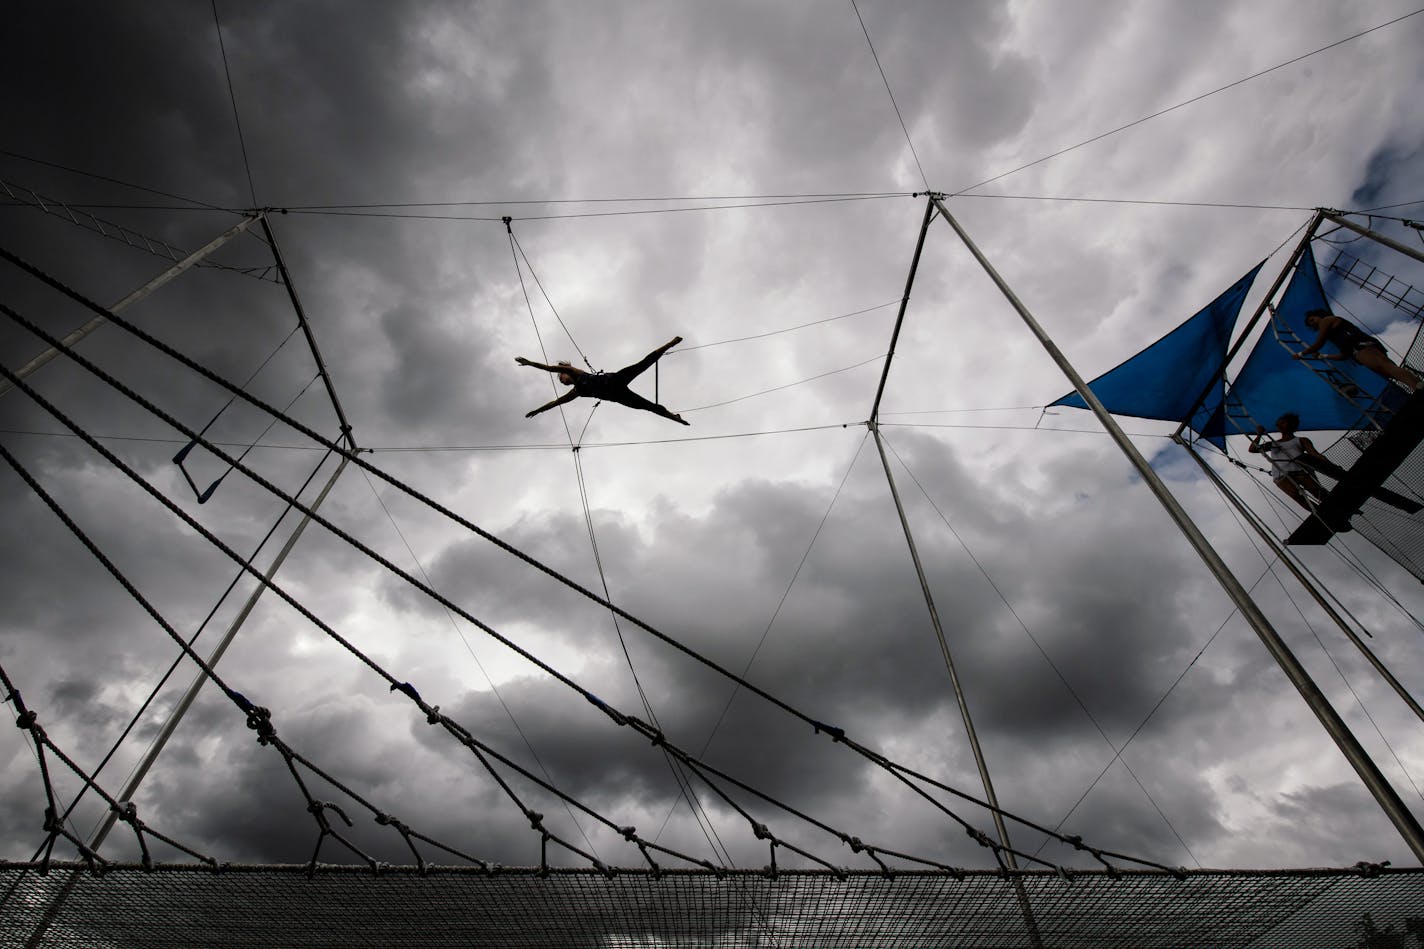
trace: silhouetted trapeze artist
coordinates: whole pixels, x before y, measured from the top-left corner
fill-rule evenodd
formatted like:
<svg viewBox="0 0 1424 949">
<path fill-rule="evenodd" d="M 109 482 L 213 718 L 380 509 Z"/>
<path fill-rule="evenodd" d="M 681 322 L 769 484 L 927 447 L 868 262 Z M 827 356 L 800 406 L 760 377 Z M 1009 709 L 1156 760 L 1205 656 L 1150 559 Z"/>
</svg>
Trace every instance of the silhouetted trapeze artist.
<svg viewBox="0 0 1424 949">
<path fill-rule="evenodd" d="M 524 357 L 516 357 L 516 363 L 556 374 L 562 384 L 573 387 L 571 391 L 527 413 L 527 419 L 581 396 L 618 403 L 631 408 L 645 410 L 685 425 L 690 425 L 680 415 L 672 412 L 663 406 L 631 391 L 628 386 L 636 377 L 652 366 L 670 349 L 682 341 L 682 337 L 678 336 L 650 353 L 638 362 L 611 373 L 584 371 L 564 360 L 553 366 L 535 362 Z"/>
</svg>

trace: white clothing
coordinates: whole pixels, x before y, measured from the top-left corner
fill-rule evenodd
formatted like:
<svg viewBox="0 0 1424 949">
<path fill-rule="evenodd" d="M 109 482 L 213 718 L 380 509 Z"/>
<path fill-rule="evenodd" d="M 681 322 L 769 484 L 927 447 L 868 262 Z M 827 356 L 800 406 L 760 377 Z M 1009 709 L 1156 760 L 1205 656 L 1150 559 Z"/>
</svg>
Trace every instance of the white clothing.
<svg viewBox="0 0 1424 949">
<path fill-rule="evenodd" d="M 1299 435 L 1290 438 L 1266 442 L 1261 445 L 1261 451 L 1270 462 L 1274 479 L 1288 478 L 1295 474 L 1309 470 L 1297 460 L 1305 451 Z"/>
</svg>

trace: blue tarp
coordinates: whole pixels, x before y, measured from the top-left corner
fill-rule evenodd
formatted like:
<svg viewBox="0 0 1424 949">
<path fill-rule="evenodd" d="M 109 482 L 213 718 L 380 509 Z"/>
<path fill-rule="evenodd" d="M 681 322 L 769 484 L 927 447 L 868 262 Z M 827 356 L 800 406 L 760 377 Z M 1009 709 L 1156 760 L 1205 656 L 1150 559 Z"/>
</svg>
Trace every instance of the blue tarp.
<svg viewBox="0 0 1424 949">
<path fill-rule="evenodd" d="M 1221 418 L 1224 389 L 1222 370 L 1232 330 L 1250 286 L 1264 262 L 1260 262 L 1221 295 L 1166 336 L 1123 363 L 1089 383 L 1089 387 L 1110 413 L 1170 421 L 1183 421 L 1191 412 L 1191 427 L 1222 446 Z M 1074 391 L 1056 400 L 1052 405 L 1087 408 L 1085 401 Z M 1209 392 L 1194 413 L 1193 409 L 1203 391 Z"/>
<path fill-rule="evenodd" d="M 1256 422 L 1269 428 L 1285 411 L 1299 414 L 1301 431 L 1348 430 L 1359 426 L 1363 411 L 1346 399 L 1302 361 L 1295 360 L 1291 352 L 1278 341 L 1271 327 L 1267 327 L 1230 388 Z M 1315 333 L 1305 326 L 1304 315 L 1313 308 L 1329 309 L 1312 252 L 1308 246 L 1278 305 L 1274 319 L 1292 328 L 1304 344 L 1314 343 Z M 1349 377 L 1365 395 L 1356 400 L 1367 407 L 1388 384 L 1384 379 L 1349 359 L 1324 363 Z M 1217 440 L 1221 435 L 1239 434 L 1236 425 L 1217 416 L 1202 434 Z M 1335 347 L 1328 345 L 1321 352 L 1333 354 Z"/>
</svg>

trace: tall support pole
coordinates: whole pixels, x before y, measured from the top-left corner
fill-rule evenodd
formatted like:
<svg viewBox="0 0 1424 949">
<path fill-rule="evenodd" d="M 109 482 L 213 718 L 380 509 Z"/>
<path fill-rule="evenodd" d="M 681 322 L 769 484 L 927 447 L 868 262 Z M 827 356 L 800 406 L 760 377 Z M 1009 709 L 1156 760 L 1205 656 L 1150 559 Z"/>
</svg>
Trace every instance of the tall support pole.
<svg viewBox="0 0 1424 949">
<path fill-rule="evenodd" d="M 934 213 L 933 203 L 927 199 L 924 218 L 918 236 L 892 335 L 871 411 L 870 418 L 871 422 L 878 422 L 879 409 L 888 377 L 891 361 L 893 357 L 918 267 L 926 235 Z"/>
<path fill-rule="evenodd" d="M 207 670 L 202 669 L 171 711 L 146 754 L 117 796 L 118 801 L 131 801 L 139 786 L 207 681 Z M 349 456 L 343 455 L 339 464 L 294 530 L 264 573 L 264 579 L 269 582 L 280 568 L 300 538 L 315 512 L 322 504 L 349 462 Z M 266 583 L 259 583 L 239 611 L 220 641 L 207 658 L 209 669 L 216 666 L 268 587 Z M 111 809 L 89 843 L 90 848 L 97 851 L 117 821 L 118 814 Z"/>
<path fill-rule="evenodd" d="M 1379 243 L 1420 262 L 1424 262 L 1424 254 L 1417 249 L 1394 240 L 1369 228 L 1357 224 L 1335 211 L 1323 209 L 1319 213 L 1325 218 L 1345 228 L 1372 239 Z"/>
<path fill-rule="evenodd" d="M 249 214 L 232 227 L 159 274 L 110 307 L 110 311 L 117 313 L 147 296 L 182 273 L 195 265 L 245 230 L 255 221 L 264 216 L 264 212 L 256 211 Z M 96 316 L 61 339 L 63 346 L 69 347 L 107 322 L 104 316 Z M 17 376 L 25 378 L 56 357 L 61 351 L 57 348 L 49 348 L 16 371 Z M 0 380 L 0 396 L 13 389 L 13 383 L 8 380 Z"/>
<path fill-rule="evenodd" d="M 1420 863 L 1424 865 L 1424 830 L 1390 785 L 1308 673 L 1184 509 L 1078 373 L 936 195 L 934 202 L 943 216 L 1074 387 L 1223 588 L 1354 769 Z"/>
<path fill-rule="evenodd" d="M 1216 372 L 1211 375 L 1206 385 L 1197 396 L 1187 414 L 1189 420 L 1210 393 L 1217 380 L 1223 375 L 1231 361 L 1245 344 L 1252 330 L 1257 324 L 1316 234 L 1323 216 L 1322 212 L 1317 210 L 1309 222 L 1304 234 L 1250 318 L 1244 324 L 1235 341 L 1228 350 Z M 1180 438 L 1188 426 L 1188 422 L 1184 420 L 1174 434 L 1173 438 Z"/>
<path fill-rule="evenodd" d="M 1221 477 L 1184 438 L 1173 439 L 1183 447 L 1217 488 L 1246 520 L 1303 587 L 1417 717 L 1424 723 L 1424 709 L 1358 635 L 1352 627 L 1325 598 L 1316 585 L 1301 569 L 1279 541 L 1227 485 Z"/>
<path fill-rule="evenodd" d="M 270 245 L 273 256 L 287 291 L 333 407 L 338 417 L 343 438 L 352 452 L 357 449 L 351 426 L 341 406 L 328 371 L 283 258 L 275 235 L 265 215 L 262 222 L 264 233 Z"/>
<path fill-rule="evenodd" d="M 972 719 L 967 702 L 927 580 L 884 447 L 878 425 L 872 424 L 871 429 L 885 472 L 913 563 L 950 678 L 988 803 L 994 808 L 993 818 L 1001 844 L 1006 848 L 1010 846 L 1007 830 L 998 809 L 998 802 Z M 1005 852 L 1011 868 L 1017 867 L 1013 852 Z"/>
</svg>

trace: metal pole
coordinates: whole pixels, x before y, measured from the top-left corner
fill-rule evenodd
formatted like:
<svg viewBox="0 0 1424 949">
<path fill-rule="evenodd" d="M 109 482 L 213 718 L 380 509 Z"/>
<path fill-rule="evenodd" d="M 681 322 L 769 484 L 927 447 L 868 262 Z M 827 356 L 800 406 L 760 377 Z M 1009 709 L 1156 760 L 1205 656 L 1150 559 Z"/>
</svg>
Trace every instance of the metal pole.
<svg viewBox="0 0 1424 949">
<path fill-rule="evenodd" d="M 1304 235 L 1277 276 L 1274 282 L 1240 332 L 1223 359 L 1218 371 L 1213 373 L 1205 388 L 1198 394 L 1187 414 L 1189 420 L 1210 392 L 1217 378 L 1225 373 L 1227 367 L 1246 342 L 1251 331 L 1269 307 L 1272 300 L 1285 282 L 1287 276 L 1299 261 L 1316 232 L 1322 219 L 1322 213 L 1317 210 L 1309 223 Z M 1179 438 L 1189 425 L 1185 419 L 1174 433 L 1174 438 Z"/>
<path fill-rule="evenodd" d="M 939 616 L 937 612 L 888 460 L 877 424 L 871 421 L 870 426 L 885 472 L 909 550 L 951 681 L 988 802 L 993 809 L 993 818 L 1001 844 L 1006 848 L 1010 847 L 1009 837 L 1001 815 L 998 810 L 998 803 L 973 723 L 961 683 L 959 679 Z M 1006 849 L 1005 855 L 1011 868 L 1018 868 L 1013 853 Z"/>
<path fill-rule="evenodd" d="M 1416 859 L 1424 865 L 1424 829 L 1410 812 L 1292 652 L 1181 505 L 1074 368 L 946 208 L 938 196 L 933 197 L 940 212 L 1072 384 L 1226 592 L 1326 730 L 1409 846 Z"/>
<path fill-rule="evenodd" d="M 1342 216 L 1339 212 L 1322 209 L 1319 214 L 1337 224 L 1376 241 L 1398 252 L 1406 255 L 1420 262 L 1424 262 L 1424 254 L 1417 249 L 1398 242 L 1369 228 L 1357 224 Z"/>
<path fill-rule="evenodd" d="M 357 448 L 351 426 L 345 415 L 299 298 L 284 262 L 276 237 L 265 215 L 262 220 L 263 229 L 271 247 L 274 259 L 305 336 L 334 409 L 339 419 L 341 432 L 349 447 L 354 452 Z"/>
<path fill-rule="evenodd" d="M 141 783 L 208 679 L 207 671 L 201 670 L 174 707 L 148 751 L 117 797 L 120 802 L 131 801 Z M 343 455 L 340 463 L 265 572 L 264 578 L 270 581 L 292 550 L 312 518 L 312 514 L 319 508 L 349 462 L 349 457 Z M 209 668 L 215 667 L 267 588 L 267 584 L 259 583 L 238 613 L 221 640 L 206 659 Z M 111 810 L 90 842 L 89 847 L 97 851 L 117 821 L 118 814 Z"/>
<path fill-rule="evenodd" d="M 891 339 L 874 400 L 870 417 L 871 422 L 878 421 L 879 408 L 888 377 L 890 365 L 901 328 L 921 255 L 928 228 L 933 218 L 934 207 L 931 201 L 927 199 L 925 213 L 917 240 Z"/>
<path fill-rule="evenodd" d="M 158 275 L 110 307 L 110 311 L 117 313 L 145 297 L 194 265 L 244 231 L 256 220 L 264 215 L 258 211 L 250 214 L 231 228 Z M 105 323 L 106 317 L 96 316 L 64 337 L 62 343 L 64 347 L 69 347 Z M 21 378 L 25 378 L 57 356 L 61 350 L 52 347 L 28 362 L 15 373 Z M 10 380 L 0 380 L 0 397 L 15 387 Z"/>
<path fill-rule="evenodd" d="M 1326 599 L 1319 589 L 1294 561 L 1289 552 L 1225 483 L 1221 477 L 1185 439 L 1176 438 L 1177 443 L 1182 446 L 1263 540 L 1337 626 L 1351 641 L 1419 719 L 1424 723 L 1424 709 Z"/>
</svg>

